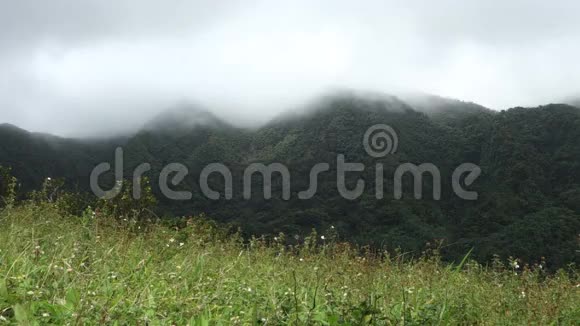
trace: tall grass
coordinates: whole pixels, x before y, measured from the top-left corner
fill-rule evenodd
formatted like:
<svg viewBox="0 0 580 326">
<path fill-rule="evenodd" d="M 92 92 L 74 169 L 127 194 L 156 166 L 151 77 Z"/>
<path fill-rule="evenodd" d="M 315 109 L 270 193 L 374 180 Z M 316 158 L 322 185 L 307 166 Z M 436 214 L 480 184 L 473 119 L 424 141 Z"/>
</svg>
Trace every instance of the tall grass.
<svg viewBox="0 0 580 326">
<path fill-rule="evenodd" d="M 130 221 L 116 220 L 108 216 L 96 216 L 89 210 L 81 216 L 66 216 L 49 203 L 20 205 L 0 212 L 0 324 L 141 325 L 393 325 L 500 324 L 577 325 L 580 320 L 580 294 L 575 269 L 548 275 L 539 267 L 533 270 L 511 263 L 483 266 L 467 259 L 458 266 L 441 263 L 436 253 L 409 262 L 387 254 L 361 250 L 348 245 L 311 238 L 304 244 L 292 247 L 281 244 L 282 239 L 242 241 L 237 236 L 228 235 L 201 219 L 192 219 L 185 227 L 177 229 L 157 224 L 140 224 Z"/>
</svg>

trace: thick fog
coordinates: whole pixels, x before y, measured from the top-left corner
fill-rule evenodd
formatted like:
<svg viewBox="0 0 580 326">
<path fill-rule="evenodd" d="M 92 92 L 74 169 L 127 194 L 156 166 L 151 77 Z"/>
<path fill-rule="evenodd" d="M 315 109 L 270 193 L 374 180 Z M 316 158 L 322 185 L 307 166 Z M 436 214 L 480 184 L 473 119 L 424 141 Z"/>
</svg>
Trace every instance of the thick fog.
<svg viewBox="0 0 580 326">
<path fill-rule="evenodd" d="M 189 101 L 210 109 L 219 116 L 238 124 L 261 123 L 330 89 L 347 88 L 388 93 L 418 91 L 472 101 L 494 109 L 537 105 L 561 100 L 579 93 L 580 77 L 580 2 L 575 0 L 539 1 L 530 0 L 356 1 L 323 0 L 263 1 L 176 0 L 172 1 L 133 0 L 104 1 L 100 0 L 0 0 L 0 123 L 7 122 L 31 130 L 70 136 L 88 136 L 118 133 L 135 128 L 169 107 Z"/>
</svg>

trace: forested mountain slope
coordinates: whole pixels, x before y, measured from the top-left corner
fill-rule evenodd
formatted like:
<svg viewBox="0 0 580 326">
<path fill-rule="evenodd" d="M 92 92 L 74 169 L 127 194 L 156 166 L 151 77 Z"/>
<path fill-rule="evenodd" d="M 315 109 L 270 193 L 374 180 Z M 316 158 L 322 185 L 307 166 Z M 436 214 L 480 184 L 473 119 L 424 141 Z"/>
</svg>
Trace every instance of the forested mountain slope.
<svg viewBox="0 0 580 326">
<path fill-rule="evenodd" d="M 11 166 L 25 189 L 37 187 L 46 176 L 65 178 L 71 186 L 88 192 L 88 176 L 95 165 L 104 161 L 113 162 L 114 148 L 123 145 L 125 162 L 125 177 L 129 178 L 134 168 L 142 163 L 151 163 L 152 171 L 148 172 L 159 200 L 158 214 L 170 216 L 203 212 L 221 222 L 238 225 L 248 234 L 276 234 L 280 232 L 301 236 L 313 229 L 326 230 L 333 227 L 347 240 L 419 253 L 429 241 L 444 240 L 443 254 L 455 260 L 473 247 L 475 258 L 490 260 L 494 254 L 518 257 L 528 261 L 539 261 L 543 255 L 554 267 L 578 261 L 578 236 L 580 229 L 580 110 L 572 106 L 555 104 L 534 108 L 516 108 L 500 112 L 492 111 L 475 104 L 434 97 L 403 99 L 388 96 L 371 98 L 349 94 L 338 94 L 321 99 L 305 112 L 277 119 L 259 129 L 244 129 L 231 126 L 209 113 L 195 108 L 182 108 L 168 112 L 128 138 L 102 141 L 81 141 L 35 134 L 7 125 L 0 126 L 0 165 Z M 400 201 L 393 196 L 395 170 L 403 163 L 432 163 L 441 170 L 442 192 L 440 201 L 432 197 L 433 184 L 428 176 L 424 180 L 423 199 L 413 198 L 412 179 L 404 178 L 404 196 Z M 291 173 L 291 199 L 282 199 L 282 178 L 275 173 L 272 181 L 273 197 L 267 201 L 263 197 L 262 179 L 252 178 L 252 199 L 242 198 L 244 168 L 255 162 L 267 164 L 276 162 L 285 164 Z M 199 187 L 199 174 L 206 165 L 215 162 L 224 163 L 233 173 L 233 198 L 216 200 L 206 198 Z M 162 168 L 174 162 L 186 165 L 190 173 L 179 185 L 171 188 L 192 191 L 193 199 L 185 201 L 174 201 L 163 198 L 157 186 L 157 179 Z M 398 144 L 397 151 L 381 158 L 370 157 L 362 144 L 367 128 L 377 124 L 387 124 L 397 132 Z M 482 174 L 470 188 L 480 193 L 477 201 L 466 201 L 455 196 L 451 184 L 451 174 L 462 162 L 480 165 Z M 365 193 L 355 200 L 344 200 L 337 189 L 337 157 L 343 153 L 347 162 L 364 163 L 365 171 L 347 174 L 346 185 L 353 189 L 358 179 L 365 180 Z M 300 200 L 297 195 L 310 185 L 310 169 L 318 163 L 329 163 L 330 171 L 320 174 L 317 194 L 309 200 Z M 375 195 L 375 167 L 379 162 L 384 168 L 384 198 L 378 200 Z M 212 189 L 224 189 L 223 179 L 215 175 L 209 179 Z"/>
</svg>

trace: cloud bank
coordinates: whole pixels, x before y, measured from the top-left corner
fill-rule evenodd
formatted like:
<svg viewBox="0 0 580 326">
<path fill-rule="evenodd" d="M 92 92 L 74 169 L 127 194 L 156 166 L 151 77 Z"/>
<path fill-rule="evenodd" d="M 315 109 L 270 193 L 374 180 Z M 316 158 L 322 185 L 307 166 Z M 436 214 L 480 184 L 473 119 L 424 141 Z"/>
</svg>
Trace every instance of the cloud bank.
<svg viewBox="0 0 580 326">
<path fill-rule="evenodd" d="M 0 2 L 0 123 L 9 122 L 31 130 L 78 136 L 117 133 L 136 127 L 177 102 L 190 101 L 204 105 L 220 116 L 239 124 L 260 123 L 329 89 L 344 87 L 389 93 L 419 91 L 471 101 L 496 109 L 549 103 L 580 93 L 580 65 L 576 62 L 580 56 L 580 1 L 491 0 L 474 2 L 454 0 L 432 1 L 390 1 L 386 0 L 352 1 L 235 1 L 59 0 L 47 1 L 21 0 Z"/>
</svg>

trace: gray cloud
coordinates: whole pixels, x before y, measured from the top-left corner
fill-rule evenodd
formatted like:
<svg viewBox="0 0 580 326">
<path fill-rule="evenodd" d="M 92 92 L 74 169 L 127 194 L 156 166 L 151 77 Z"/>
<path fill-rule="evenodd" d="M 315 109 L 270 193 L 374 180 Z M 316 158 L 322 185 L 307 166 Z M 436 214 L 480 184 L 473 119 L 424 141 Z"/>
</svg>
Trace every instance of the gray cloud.
<svg viewBox="0 0 580 326">
<path fill-rule="evenodd" d="M 580 82 L 580 22 L 577 18 L 580 3 L 574 0 L 542 1 L 527 0 L 447 1 L 305 1 L 142 1 L 59 0 L 47 1 L 21 0 L 0 2 L 0 122 L 10 122 L 29 129 L 67 135 L 90 135 L 106 132 L 115 133 L 140 125 L 160 111 L 182 100 L 198 102 L 212 108 L 219 115 L 238 123 L 262 122 L 330 88 L 345 87 L 392 93 L 404 90 L 422 91 L 469 100 L 497 109 L 520 105 L 535 105 L 558 100 L 577 93 Z"/>
</svg>

